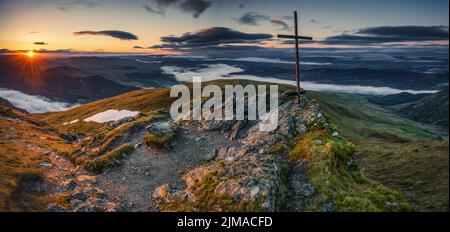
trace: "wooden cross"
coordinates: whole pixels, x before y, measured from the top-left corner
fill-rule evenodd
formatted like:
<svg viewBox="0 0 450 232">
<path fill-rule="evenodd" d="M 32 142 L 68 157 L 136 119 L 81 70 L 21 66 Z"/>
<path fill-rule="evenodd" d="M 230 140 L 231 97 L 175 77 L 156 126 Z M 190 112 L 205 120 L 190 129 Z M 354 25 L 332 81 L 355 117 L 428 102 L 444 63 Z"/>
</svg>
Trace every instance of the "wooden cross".
<svg viewBox="0 0 450 232">
<path fill-rule="evenodd" d="M 298 11 L 294 11 L 295 34 L 296 35 L 278 35 L 278 38 L 289 39 L 295 39 L 295 53 L 296 71 L 296 75 L 297 95 L 297 101 L 300 102 L 300 94 L 305 92 L 300 87 L 300 76 L 299 78 L 300 73 L 299 58 L 298 40 L 313 40 L 313 38 L 311 37 L 304 36 L 300 36 L 299 37 L 298 32 L 297 12 Z"/>
</svg>

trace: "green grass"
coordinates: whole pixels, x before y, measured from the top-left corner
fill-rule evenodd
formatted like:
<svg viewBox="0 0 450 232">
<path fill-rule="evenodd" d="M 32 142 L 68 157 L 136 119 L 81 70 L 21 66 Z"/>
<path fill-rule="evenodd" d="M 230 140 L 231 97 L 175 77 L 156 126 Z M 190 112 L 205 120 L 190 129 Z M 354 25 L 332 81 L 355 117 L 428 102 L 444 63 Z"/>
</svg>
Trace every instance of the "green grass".
<svg viewBox="0 0 450 232">
<path fill-rule="evenodd" d="M 392 139 L 405 141 L 426 140 L 432 140 L 436 138 L 436 134 L 432 127 L 428 127 L 404 118 L 376 105 L 369 103 L 364 96 L 352 94 L 338 94 L 320 93 L 309 91 L 306 96 L 318 102 L 322 110 L 330 123 L 334 124 L 343 135 L 351 140 L 372 139 L 376 138 L 389 140 Z"/>
<path fill-rule="evenodd" d="M 358 148 L 357 155 L 359 161 L 365 172 L 369 176 L 391 188 L 400 190 L 413 205 L 417 211 L 449 211 L 448 195 L 449 191 L 449 165 L 448 152 L 449 146 L 447 141 L 428 141 L 410 142 L 398 144 L 375 141 L 365 141 L 357 144 Z"/>
<path fill-rule="evenodd" d="M 331 137 L 327 131 L 323 130 L 314 130 L 301 137 L 289 156 L 293 160 L 299 159 L 307 164 L 307 176 L 309 181 L 315 188 L 316 192 L 308 207 L 309 210 L 316 211 L 324 211 L 324 205 L 331 203 L 333 211 L 368 212 L 412 211 L 413 210 L 400 193 L 385 187 L 377 182 L 366 177 L 361 173 L 353 162 L 355 149 L 355 146 L 347 141 L 337 140 Z"/>
<path fill-rule="evenodd" d="M 416 211 L 448 211 L 448 185 L 449 179 L 448 174 L 449 170 L 448 141 L 435 141 L 438 136 L 448 137 L 447 132 L 437 130 L 435 127 L 420 124 L 394 114 L 389 109 L 385 109 L 367 102 L 365 97 L 357 95 L 308 92 L 307 96 L 319 103 L 328 120 L 334 128 L 356 145 L 355 155 L 364 174 L 390 188 L 402 192 L 412 205 Z"/>
</svg>

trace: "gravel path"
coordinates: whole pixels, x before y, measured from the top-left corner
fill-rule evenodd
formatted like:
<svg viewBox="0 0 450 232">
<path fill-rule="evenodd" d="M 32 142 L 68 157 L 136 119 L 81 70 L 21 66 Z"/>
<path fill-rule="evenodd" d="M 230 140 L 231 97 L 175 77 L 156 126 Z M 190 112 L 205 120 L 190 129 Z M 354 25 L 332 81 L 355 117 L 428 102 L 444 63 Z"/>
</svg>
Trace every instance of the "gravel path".
<svg viewBox="0 0 450 232">
<path fill-rule="evenodd" d="M 118 167 L 108 170 L 99 177 L 99 185 L 114 202 L 120 203 L 123 211 L 154 211 L 151 196 L 155 188 L 170 182 L 171 186 L 182 188 L 184 184 L 181 178 L 186 172 L 197 166 L 204 164 L 208 162 L 207 158 L 214 150 L 228 145 L 229 143 L 224 136 L 217 132 L 198 131 L 196 126 L 189 125 L 179 127 L 176 134 L 171 151 L 157 148 L 147 148 L 143 146 L 138 147 L 131 155 L 121 161 L 121 163 Z M 132 143 L 139 143 L 142 139 L 145 133 L 140 132 L 133 135 Z"/>
</svg>

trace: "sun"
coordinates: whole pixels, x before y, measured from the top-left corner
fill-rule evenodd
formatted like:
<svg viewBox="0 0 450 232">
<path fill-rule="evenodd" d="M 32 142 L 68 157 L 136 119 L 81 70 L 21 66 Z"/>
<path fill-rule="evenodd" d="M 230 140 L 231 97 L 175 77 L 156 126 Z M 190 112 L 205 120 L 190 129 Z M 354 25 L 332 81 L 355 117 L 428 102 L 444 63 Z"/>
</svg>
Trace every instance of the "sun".
<svg viewBox="0 0 450 232">
<path fill-rule="evenodd" d="M 27 52 L 26 55 L 30 58 L 34 57 L 36 54 L 32 51 L 31 50 Z"/>
</svg>

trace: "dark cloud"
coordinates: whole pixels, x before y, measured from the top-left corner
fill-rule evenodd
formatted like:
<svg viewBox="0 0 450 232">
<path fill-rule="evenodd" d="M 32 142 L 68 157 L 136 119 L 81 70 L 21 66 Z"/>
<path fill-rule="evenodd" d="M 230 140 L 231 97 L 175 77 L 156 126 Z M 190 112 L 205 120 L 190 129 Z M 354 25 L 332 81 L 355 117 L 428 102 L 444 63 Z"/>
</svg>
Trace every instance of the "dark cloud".
<svg viewBox="0 0 450 232">
<path fill-rule="evenodd" d="M 192 14 L 194 18 L 198 18 L 206 9 L 210 7 L 211 3 L 212 2 L 201 0 L 183 0 L 182 2 L 181 0 L 180 6 L 179 8 L 184 12 L 188 13 L 192 13 Z"/>
<path fill-rule="evenodd" d="M 448 27 L 444 26 L 384 26 L 380 27 L 373 27 L 361 29 L 352 34 L 345 33 L 327 38 L 321 43 L 330 44 L 359 45 L 370 45 L 386 43 L 405 42 L 419 42 L 437 40 L 448 40 L 449 36 Z"/>
<path fill-rule="evenodd" d="M 133 46 L 134 49 L 144 49 L 144 47 L 138 46 Z"/>
<path fill-rule="evenodd" d="M 246 7 L 249 2 L 249 0 L 247 0 L 242 2 L 238 5 L 238 9 L 242 9 Z"/>
<path fill-rule="evenodd" d="M 320 24 L 320 21 L 316 19 L 310 19 L 310 23 L 315 24 Z"/>
<path fill-rule="evenodd" d="M 356 34 L 363 34 L 377 36 L 395 38 L 400 38 L 416 40 L 440 40 L 449 38 L 449 34 L 448 27 L 440 26 L 427 26 L 429 27 L 423 26 L 384 26 L 382 27 L 372 27 L 359 30 Z"/>
<path fill-rule="evenodd" d="M 74 32 L 73 34 L 77 36 L 82 35 L 99 35 L 108 36 L 122 40 L 138 40 L 138 37 L 135 35 L 131 33 L 123 31 L 115 30 L 106 30 L 104 31 L 82 31 Z"/>
<path fill-rule="evenodd" d="M 152 0 L 152 2 L 154 2 L 157 6 L 159 8 L 165 8 L 169 6 L 178 2 L 180 1 L 178 0 Z"/>
<path fill-rule="evenodd" d="M 32 44 L 37 45 L 48 45 L 48 43 L 42 42 L 35 42 Z"/>
<path fill-rule="evenodd" d="M 73 1 L 64 3 L 59 6 L 58 9 L 62 11 L 66 12 L 70 11 L 73 7 L 80 6 L 88 8 L 92 8 L 100 6 L 100 4 L 96 2 L 89 1 L 83 0 L 79 0 L 77 1 Z"/>
<path fill-rule="evenodd" d="M 185 33 L 180 36 L 171 36 L 161 37 L 161 41 L 164 44 L 151 47 L 154 48 L 159 48 L 174 49 L 200 47 L 206 47 L 227 45 L 239 43 L 259 43 L 264 40 L 272 38 L 272 35 L 268 34 L 253 34 L 245 33 L 228 28 L 224 27 L 213 27 L 205 29 L 192 33 Z"/>
<path fill-rule="evenodd" d="M 144 5 L 143 8 L 147 11 L 154 14 L 158 14 L 163 16 L 164 18 L 165 12 L 165 11 L 161 9 L 154 9 L 151 7 L 147 5 Z"/>
<path fill-rule="evenodd" d="M 289 30 L 289 27 L 287 23 L 286 23 L 282 20 L 277 19 L 273 19 L 269 21 L 271 22 L 271 23 L 276 26 L 280 26 L 281 28 L 281 30 Z"/>
<path fill-rule="evenodd" d="M 158 14 L 163 16 L 164 18 L 166 11 L 167 7 L 176 3 L 180 1 L 178 0 L 152 0 L 153 5 L 156 5 L 153 7 L 148 5 L 144 5 L 144 9 L 149 12 L 154 14 Z"/>
<path fill-rule="evenodd" d="M 270 16 L 265 15 L 257 13 L 258 12 L 247 12 L 239 18 L 235 18 L 234 20 L 239 23 L 241 24 L 253 26 L 258 25 L 261 23 L 259 22 L 268 21 L 271 19 Z"/>
<path fill-rule="evenodd" d="M 166 11 L 168 7 L 175 6 L 175 4 L 180 11 L 187 13 L 192 14 L 194 18 L 198 18 L 204 11 L 210 7 L 212 3 L 210 1 L 202 0 L 152 0 L 152 2 L 155 7 L 154 9 L 153 7 L 148 5 L 144 5 L 144 9 L 151 13 L 163 15 L 164 16 Z"/>
</svg>

